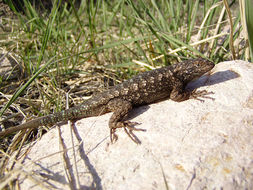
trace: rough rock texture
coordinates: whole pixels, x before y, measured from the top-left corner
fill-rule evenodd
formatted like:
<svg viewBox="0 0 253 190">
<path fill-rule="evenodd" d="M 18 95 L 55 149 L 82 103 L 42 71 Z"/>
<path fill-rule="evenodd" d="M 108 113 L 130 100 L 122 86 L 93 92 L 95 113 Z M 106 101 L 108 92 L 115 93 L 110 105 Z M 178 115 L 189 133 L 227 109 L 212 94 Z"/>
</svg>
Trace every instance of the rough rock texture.
<svg viewBox="0 0 253 190">
<path fill-rule="evenodd" d="M 115 144 L 110 144 L 108 123 L 111 113 L 98 117 L 86 118 L 75 122 L 75 131 L 73 131 L 74 149 L 71 140 L 70 127 L 62 126 L 59 130 L 55 128 L 43 136 L 31 149 L 21 166 L 15 166 L 24 171 L 20 177 L 21 189 L 39 189 L 43 187 L 64 189 L 72 187 L 83 189 L 95 188 L 100 189 L 166 189 L 166 185 L 170 189 L 253 189 L 253 79 L 253 64 L 241 61 L 231 61 L 217 64 L 210 76 L 204 76 L 189 86 L 199 87 L 198 91 L 206 89 L 215 93 L 211 95 L 216 100 L 205 99 L 204 103 L 193 99 L 178 103 L 168 100 L 135 109 L 129 117 L 132 121 L 142 123 L 136 127 L 148 130 L 144 132 L 134 132 L 142 142 L 140 146 L 132 142 L 122 128 L 117 131 L 119 138 Z M 67 149 L 64 160 L 60 141 L 61 137 Z M 75 151 L 77 168 L 74 164 L 73 148 Z M 69 163 L 69 168 L 65 170 L 67 163 Z M 80 187 L 77 185 L 79 180 Z"/>
</svg>

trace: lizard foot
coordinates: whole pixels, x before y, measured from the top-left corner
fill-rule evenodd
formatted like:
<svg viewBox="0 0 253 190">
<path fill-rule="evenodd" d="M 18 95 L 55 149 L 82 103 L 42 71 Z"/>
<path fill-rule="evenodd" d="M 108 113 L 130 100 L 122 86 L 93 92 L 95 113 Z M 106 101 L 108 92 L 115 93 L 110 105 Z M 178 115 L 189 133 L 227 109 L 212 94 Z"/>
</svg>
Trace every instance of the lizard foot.
<svg viewBox="0 0 253 190">
<path fill-rule="evenodd" d="M 199 101 L 203 102 L 205 101 L 200 98 L 204 98 L 213 100 L 215 99 L 209 96 L 210 94 L 214 94 L 213 92 L 209 92 L 205 90 L 197 91 L 197 89 L 195 89 L 190 93 L 190 97 L 188 98 L 193 99 L 199 100 Z"/>
<path fill-rule="evenodd" d="M 143 129 L 139 129 L 134 127 L 134 126 L 140 124 L 136 122 L 124 121 L 122 122 L 118 122 L 116 126 L 116 127 L 110 129 L 110 138 L 112 143 L 116 142 L 118 138 L 118 134 L 117 136 L 116 133 L 115 134 L 117 128 L 124 128 L 124 130 L 126 133 L 131 139 L 133 141 L 137 144 L 141 144 L 141 142 L 138 138 L 133 132 L 134 131 L 144 131 L 144 132 L 147 130 Z"/>
</svg>

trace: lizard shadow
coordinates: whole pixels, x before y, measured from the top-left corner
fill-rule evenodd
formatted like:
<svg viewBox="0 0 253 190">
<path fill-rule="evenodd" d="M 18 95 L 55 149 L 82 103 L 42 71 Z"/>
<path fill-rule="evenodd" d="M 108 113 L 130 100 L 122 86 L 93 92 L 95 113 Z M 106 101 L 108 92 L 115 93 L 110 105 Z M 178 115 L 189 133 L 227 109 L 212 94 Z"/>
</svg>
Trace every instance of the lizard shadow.
<svg viewBox="0 0 253 190">
<path fill-rule="evenodd" d="M 148 105 L 142 105 L 144 106 L 137 107 L 133 107 L 133 108 L 124 119 L 125 120 L 133 119 L 134 118 L 140 115 L 145 112 L 149 109 L 150 109 L 150 106 Z"/>
<path fill-rule="evenodd" d="M 200 87 L 207 86 L 211 86 L 220 83 L 230 80 L 240 77 L 240 76 L 241 75 L 236 72 L 231 70 L 228 70 L 224 71 L 219 71 L 214 73 L 210 75 L 204 75 L 199 78 L 196 80 L 189 83 L 186 87 L 187 90 L 191 90 L 196 89 Z"/>
</svg>

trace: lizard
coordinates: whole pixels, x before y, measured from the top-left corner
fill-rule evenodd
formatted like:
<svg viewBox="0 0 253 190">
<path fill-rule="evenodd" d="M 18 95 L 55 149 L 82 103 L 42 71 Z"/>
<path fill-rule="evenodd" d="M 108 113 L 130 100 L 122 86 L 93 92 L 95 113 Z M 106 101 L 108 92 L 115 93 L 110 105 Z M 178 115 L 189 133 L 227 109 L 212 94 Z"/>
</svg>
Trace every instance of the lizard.
<svg viewBox="0 0 253 190">
<path fill-rule="evenodd" d="M 137 143 L 136 136 L 131 132 L 134 130 L 141 130 L 132 126 L 137 124 L 124 119 L 129 112 L 135 107 L 160 101 L 168 98 L 174 101 L 179 102 L 192 98 L 200 100 L 198 97 L 205 97 L 210 93 L 204 90 L 202 91 L 187 91 L 185 88 L 188 83 L 208 72 L 214 67 L 214 63 L 204 58 L 197 58 L 188 60 L 175 64 L 148 71 L 142 73 L 137 75 L 132 78 L 112 87 L 93 96 L 79 105 L 68 109 L 41 117 L 36 118 L 20 125 L 12 127 L 0 132 L 0 137 L 3 137 L 14 132 L 24 129 L 31 128 L 35 128 L 41 126 L 51 126 L 60 122 L 71 120 L 74 121 L 83 118 L 101 115 L 112 111 L 113 113 L 109 120 L 110 136 L 112 142 L 117 140 L 117 136 L 115 132 L 117 128 L 124 128 L 125 131 L 132 140 Z"/>
</svg>

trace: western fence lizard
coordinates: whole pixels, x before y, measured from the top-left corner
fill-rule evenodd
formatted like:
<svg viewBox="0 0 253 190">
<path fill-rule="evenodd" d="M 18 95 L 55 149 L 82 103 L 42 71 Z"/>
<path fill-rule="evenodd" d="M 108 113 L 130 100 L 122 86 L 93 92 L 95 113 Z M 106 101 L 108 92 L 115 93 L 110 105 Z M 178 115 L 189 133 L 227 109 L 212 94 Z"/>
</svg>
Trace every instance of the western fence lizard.
<svg viewBox="0 0 253 190">
<path fill-rule="evenodd" d="M 118 128 L 124 128 L 126 132 L 130 137 L 133 140 L 138 143 L 138 141 L 131 131 L 134 130 L 140 130 L 133 127 L 133 123 L 124 120 L 125 116 L 129 113 L 132 108 L 138 106 L 153 103 L 163 99 L 170 98 L 171 100 L 179 102 L 191 98 L 206 97 L 204 96 L 211 93 L 205 91 L 191 92 L 185 90 L 186 85 L 192 80 L 201 76 L 212 69 L 214 67 L 214 63 L 202 58 L 188 60 L 165 67 L 145 72 L 134 77 L 128 80 L 94 96 L 80 105 L 60 112 L 37 118 L 20 125 L 6 129 L 0 133 L 0 137 L 5 136 L 16 131 L 29 128 L 35 128 L 39 126 L 53 125 L 62 121 L 74 120 L 104 114 L 108 112 L 114 112 L 109 121 L 110 135 L 112 142 L 118 138 L 114 131 Z"/>
</svg>

